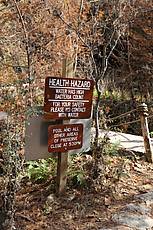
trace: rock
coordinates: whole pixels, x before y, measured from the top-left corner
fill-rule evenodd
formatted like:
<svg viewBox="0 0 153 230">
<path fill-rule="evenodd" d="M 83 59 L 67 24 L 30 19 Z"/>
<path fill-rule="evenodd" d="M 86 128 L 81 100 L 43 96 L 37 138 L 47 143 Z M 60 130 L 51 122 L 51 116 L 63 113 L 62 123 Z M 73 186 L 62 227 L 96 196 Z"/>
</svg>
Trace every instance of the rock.
<svg viewBox="0 0 153 230">
<path fill-rule="evenodd" d="M 106 227 L 99 229 L 102 230 L 149 230 L 153 229 L 153 218 L 151 218 L 152 213 L 153 195 L 153 191 L 151 191 L 143 194 L 135 195 L 135 203 L 131 203 L 127 204 L 124 208 L 117 213 L 113 215 L 112 219 L 114 223 L 115 224 L 111 227 Z"/>
<path fill-rule="evenodd" d="M 103 228 L 99 230 L 135 230 L 132 228 L 121 225 L 120 225 L 115 227 Z"/>
<path fill-rule="evenodd" d="M 137 195 L 134 197 L 138 200 L 141 200 L 145 202 L 148 206 L 152 204 L 153 204 L 153 191 L 150 192 L 138 195 Z"/>
<path fill-rule="evenodd" d="M 6 120 L 8 116 L 6 112 L 0 111 L 0 121 Z"/>
<path fill-rule="evenodd" d="M 126 212 L 122 212 L 124 213 L 120 212 L 122 213 L 116 214 L 112 217 L 112 220 L 118 224 L 120 224 L 125 225 L 129 227 L 134 228 L 141 230 L 145 230 L 149 228 L 153 227 L 153 219 L 146 215 L 143 215 L 133 214 Z"/>
<path fill-rule="evenodd" d="M 105 196 L 104 198 L 104 202 L 105 206 L 110 206 L 112 202 L 111 198 L 112 200 L 112 198 L 108 196 Z"/>
<path fill-rule="evenodd" d="M 143 204 L 137 204 L 129 203 L 131 204 L 127 204 L 123 210 L 126 211 L 132 212 L 136 212 L 140 214 L 145 215 L 149 214 L 151 212 L 151 208 L 149 207 L 147 207 Z"/>
<path fill-rule="evenodd" d="M 55 195 L 54 194 L 50 194 L 47 198 L 46 203 L 49 205 L 53 204 L 55 201 Z"/>
</svg>

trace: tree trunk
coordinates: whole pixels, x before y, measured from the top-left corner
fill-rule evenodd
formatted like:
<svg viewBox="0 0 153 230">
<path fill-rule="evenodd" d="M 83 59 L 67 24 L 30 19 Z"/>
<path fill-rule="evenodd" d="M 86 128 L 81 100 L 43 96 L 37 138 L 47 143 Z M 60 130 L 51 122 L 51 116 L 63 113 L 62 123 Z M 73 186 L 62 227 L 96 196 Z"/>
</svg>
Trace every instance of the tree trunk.
<svg viewBox="0 0 153 230">
<path fill-rule="evenodd" d="M 98 147 L 99 143 L 98 139 L 99 133 L 99 106 L 100 102 L 101 92 L 99 90 L 98 86 L 98 82 L 96 82 L 96 87 L 97 95 L 95 109 L 95 118 L 94 116 L 95 122 L 95 130 L 96 130 L 94 143 L 95 147 Z"/>
</svg>

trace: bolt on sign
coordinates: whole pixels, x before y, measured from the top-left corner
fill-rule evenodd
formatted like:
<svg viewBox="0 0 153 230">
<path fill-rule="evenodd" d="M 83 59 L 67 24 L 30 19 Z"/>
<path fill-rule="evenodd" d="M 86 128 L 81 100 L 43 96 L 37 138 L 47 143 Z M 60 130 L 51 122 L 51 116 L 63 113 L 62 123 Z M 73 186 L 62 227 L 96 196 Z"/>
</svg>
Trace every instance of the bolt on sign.
<svg viewBox="0 0 153 230">
<path fill-rule="evenodd" d="M 90 118 L 91 114 L 92 100 L 93 92 L 93 88 L 94 84 L 93 80 L 84 79 L 64 78 L 47 77 L 45 81 L 45 91 L 44 104 L 45 118 L 52 119 L 81 119 Z"/>
<path fill-rule="evenodd" d="M 66 152 L 69 150 L 78 149 L 82 147 L 83 139 L 83 125 L 81 124 L 66 124 L 64 125 L 50 125 L 48 128 L 48 152 Z"/>
</svg>

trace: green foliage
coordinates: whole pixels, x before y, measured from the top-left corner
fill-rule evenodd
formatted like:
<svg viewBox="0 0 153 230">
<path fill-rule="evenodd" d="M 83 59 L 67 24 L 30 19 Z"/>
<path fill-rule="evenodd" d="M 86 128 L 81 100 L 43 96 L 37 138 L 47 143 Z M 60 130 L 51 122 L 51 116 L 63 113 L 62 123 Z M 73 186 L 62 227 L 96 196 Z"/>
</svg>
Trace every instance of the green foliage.
<svg viewBox="0 0 153 230">
<path fill-rule="evenodd" d="M 45 180 L 51 175 L 53 176 L 55 173 L 56 163 L 55 159 L 50 158 L 46 160 L 43 159 L 38 161 L 30 161 L 28 162 L 27 171 L 27 176 L 28 176 L 30 180 L 37 182 L 39 181 L 43 181 Z"/>
<path fill-rule="evenodd" d="M 105 91 L 102 96 L 103 98 L 108 99 L 117 100 L 121 100 L 123 96 L 122 92 L 119 90 L 114 90 L 116 89 L 109 91 L 111 90 L 105 90 Z M 127 96 L 125 91 L 124 94 L 124 95 L 127 99 L 128 96 L 128 94 Z"/>
<path fill-rule="evenodd" d="M 107 90 L 106 90 L 103 95 L 103 96 L 105 99 L 109 99 L 111 96 L 110 92 Z"/>
<path fill-rule="evenodd" d="M 118 155 L 119 145 L 121 143 L 118 142 L 116 142 L 111 144 L 109 143 L 104 146 L 104 152 L 105 154 L 110 156 L 114 156 Z"/>
<path fill-rule="evenodd" d="M 96 89 L 93 90 L 93 95 L 94 97 L 98 97 L 98 93 Z"/>
<path fill-rule="evenodd" d="M 84 171 L 80 169 L 81 170 L 73 169 L 69 172 L 69 176 L 71 180 L 72 185 L 76 187 L 84 187 L 86 184 L 85 173 Z"/>
<path fill-rule="evenodd" d="M 153 138 L 153 131 L 151 131 L 150 134 L 151 138 Z"/>
</svg>

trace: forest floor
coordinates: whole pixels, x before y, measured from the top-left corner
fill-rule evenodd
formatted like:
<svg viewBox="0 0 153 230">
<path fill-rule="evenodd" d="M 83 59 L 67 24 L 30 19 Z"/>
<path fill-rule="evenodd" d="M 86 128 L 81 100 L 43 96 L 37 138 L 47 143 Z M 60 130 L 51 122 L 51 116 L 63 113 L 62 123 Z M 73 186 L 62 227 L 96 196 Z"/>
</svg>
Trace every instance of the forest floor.
<svg viewBox="0 0 153 230">
<path fill-rule="evenodd" d="M 147 163 L 142 154 L 135 153 L 131 151 L 120 150 L 118 151 L 114 145 L 111 150 L 106 153 L 103 160 L 101 173 L 98 178 L 94 177 L 93 162 L 92 156 L 83 154 L 83 155 L 74 157 L 75 163 L 74 161 L 75 168 L 72 174 L 68 177 L 67 190 L 65 195 L 58 197 L 55 194 L 55 186 L 56 176 L 50 175 L 46 181 L 35 182 L 29 179 L 27 176 L 22 178 L 16 197 L 15 208 L 15 224 L 16 230 L 99 230 L 105 227 L 110 227 L 113 225 L 112 216 L 135 199 L 135 195 L 144 193 L 149 191 L 153 191 L 153 164 Z M 127 126 L 125 131 L 135 134 L 139 134 L 137 124 Z M 124 111 L 118 111 L 118 108 L 113 109 L 116 103 L 112 102 L 112 108 L 108 101 L 109 107 L 105 106 L 108 111 L 116 111 L 121 114 L 131 109 L 131 107 Z M 113 117 L 119 115 L 115 113 L 111 115 Z M 135 114 L 134 117 L 130 117 L 129 119 L 135 119 Z M 113 126 L 117 124 L 118 120 L 113 124 Z M 79 171 L 81 168 L 81 173 L 79 176 Z M 152 132 L 152 128 L 150 125 L 150 129 Z M 153 123 L 150 122 L 151 126 Z"/>
<path fill-rule="evenodd" d="M 18 192 L 16 198 L 16 202 L 15 225 L 17 230 L 91 230 L 89 229 L 96 230 L 106 227 L 112 226 L 113 223 L 111 217 L 127 204 L 132 202 L 136 194 L 141 194 L 153 190 L 153 165 L 145 161 L 143 156 L 122 150 L 118 154 L 112 155 L 104 155 L 104 166 L 105 164 L 104 174 L 101 178 L 101 183 L 92 180 L 88 183 L 81 186 L 75 186 L 68 180 L 68 184 L 66 194 L 60 197 L 55 196 L 55 177 L 50 177 L 47 181 L 39 183 L 35 183 L 26 178 L 23 178 Z M 83 155 L 75 157 L 75 163 L 76 167 L 87 166 L 92 160 L 92 156 L 88 155 Z"/>
</svg>

